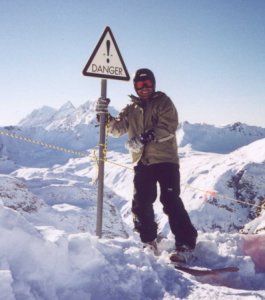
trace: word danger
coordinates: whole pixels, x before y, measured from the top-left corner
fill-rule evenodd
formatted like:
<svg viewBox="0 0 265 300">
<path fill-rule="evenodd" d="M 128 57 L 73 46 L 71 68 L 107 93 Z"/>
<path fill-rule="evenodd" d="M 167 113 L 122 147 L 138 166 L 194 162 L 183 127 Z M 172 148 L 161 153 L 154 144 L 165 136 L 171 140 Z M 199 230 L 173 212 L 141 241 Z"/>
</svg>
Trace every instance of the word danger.
<svg viewBox="0 0 265 300">
<path fill-rule="evenodd" d="M 104 66 L 92 64 L 92 72 L 95 73 L 108 74 L 113 75 L 117 75 L 118 77 L 118 75 L 122 76 L 122 71 L 123 69 L 119 67 L 109 66 Z"/>
</svg>

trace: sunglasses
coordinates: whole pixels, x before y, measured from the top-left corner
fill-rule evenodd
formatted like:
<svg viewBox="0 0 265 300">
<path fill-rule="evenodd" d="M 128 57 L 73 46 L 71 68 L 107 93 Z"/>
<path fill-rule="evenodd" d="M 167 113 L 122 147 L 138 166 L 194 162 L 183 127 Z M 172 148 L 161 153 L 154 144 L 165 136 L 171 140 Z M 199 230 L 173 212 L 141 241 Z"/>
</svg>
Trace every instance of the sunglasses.
<svg viewBox="0 0 265 300">
<path fill-rule="evenodd" d="M 148 88 L 152 88 L 153 86 L 153 82 L 151 80 L 147 79 L 147 80 L 140 81 L 136 81 L 135 84 L 135 88 L 138 90 L 145 88 L 144 87 Z"/>
</svg>

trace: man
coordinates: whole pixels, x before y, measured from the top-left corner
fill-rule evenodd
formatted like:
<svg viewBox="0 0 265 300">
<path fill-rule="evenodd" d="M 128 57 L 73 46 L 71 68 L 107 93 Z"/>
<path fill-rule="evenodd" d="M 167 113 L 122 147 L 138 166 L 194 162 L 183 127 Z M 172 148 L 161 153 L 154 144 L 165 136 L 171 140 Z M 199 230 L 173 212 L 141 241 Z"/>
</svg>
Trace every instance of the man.
<svg viewBox="0 0 265 300">
<path fill-rule="evenodd" d="M 134 223 L 135 229 L 139 232 L 141 240 L 145 245 L 151 247 L 156 250 L 157 224 L 155 221 L 153 206 L 157 196 L 157 183 L 159 183 L 161 192 L 160 200 L 163 206 L 164 213 L 168 215 L 169 224 L 172 232 L 175 237 L 176 252 L 182 261 L 186 261 L 191 252 L 195 247 L 196 243 L 197 233 L 191 222 L 180 197 L 180 185 L 179 162 L 176 139 L 176 132 L 178 125 L 178 115 L 174 104 L 166 94 L 155 90 L 156 82 L 153 72 L 148 69 L 139 69 L 134 76 L 134 87 L 138 97 L 131 95 L 131 103 L 126 106 L 116 118 L 110 117 L 109 128 L 109 133 L 115 137 L 118 137 L 124 134 L 128 134 L 128 141 L 127 146 L 131 153 L 134 165 L 134 194 L 132 204 L 132 210 L 134 217 Z M 96 108 L 97 112 L 107 112 L 108 99 L 99 99 Z"/>
</svg>

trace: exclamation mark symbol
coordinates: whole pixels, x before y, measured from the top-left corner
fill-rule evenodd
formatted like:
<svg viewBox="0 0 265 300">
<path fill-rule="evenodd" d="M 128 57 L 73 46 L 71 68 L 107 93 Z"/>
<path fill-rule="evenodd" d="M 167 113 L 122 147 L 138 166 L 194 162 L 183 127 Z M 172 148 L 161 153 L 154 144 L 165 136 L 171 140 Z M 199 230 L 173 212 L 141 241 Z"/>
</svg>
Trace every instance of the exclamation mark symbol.
<svg viewBox="0 0 265 300">
<path fill-rule="evenodd" d="M 107 56 L 109 57 L 110 49 L 110 43 L 111 45 L 110 40 L 107 40 L 106 43 L 107 52 Z M 107 59 L 107 63 L 111 62 L 110 61 L 108 57 Z"/>
</svg>

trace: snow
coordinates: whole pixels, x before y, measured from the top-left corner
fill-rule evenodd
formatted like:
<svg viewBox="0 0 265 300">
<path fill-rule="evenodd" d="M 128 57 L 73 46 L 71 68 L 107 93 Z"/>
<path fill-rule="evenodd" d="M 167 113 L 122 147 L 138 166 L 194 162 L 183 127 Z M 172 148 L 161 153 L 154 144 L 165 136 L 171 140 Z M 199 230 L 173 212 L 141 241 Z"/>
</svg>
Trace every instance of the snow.
<svg viewBox="0 0 265 300">
<path fill-rule="evenodd" d="M 239 272 L 200 277 L 195 277 L 175 270 L 168 260 L 168 252 L 175 244 L 160 203 L 156 201 L 155 205 L 156 217 L 159 224 L 159 234 L 164 237 L 159 244 L 161 255 L 156 257 L 147 250 L 143 250 L 139 237 L 133 230 L 130 206 L 133 190 L 133 175 L 130 155 L 123 149 L 126 137 L 119 139 L 108 139 L 107 161 L 105 165 L 105 178 L 103 224 L 103 236 L 100 240 L 95 234 L 97 207 L 96 165 L 93 151 L 98 141 L 98 128 L 95 121 L 94 102 L 88 102 L 76 109 L 69 101 L 58 110 L 45 107 L 32 113 L 17 125 L 1 128 L 0 145 L 0 299 L 39 299 L 57 300 L 102 299 L 164 300 L 187 299 L 265 299 L 264 262 L 265 240 L 264 186 L 265 172 L 265 129 L 239 123 L 218 127 L 212 125 L 183 123 L 178 132 L 180 150 L 182 198 L 194 224 L 199 231 L 198 242 L 195 251 L 196 265 L 203 268 L 212 267 L 236 266 L 240 268 Z M 84 153 L 83 156 L 53 149 L 12 137 L 11 133 Z"/>
</svg>

